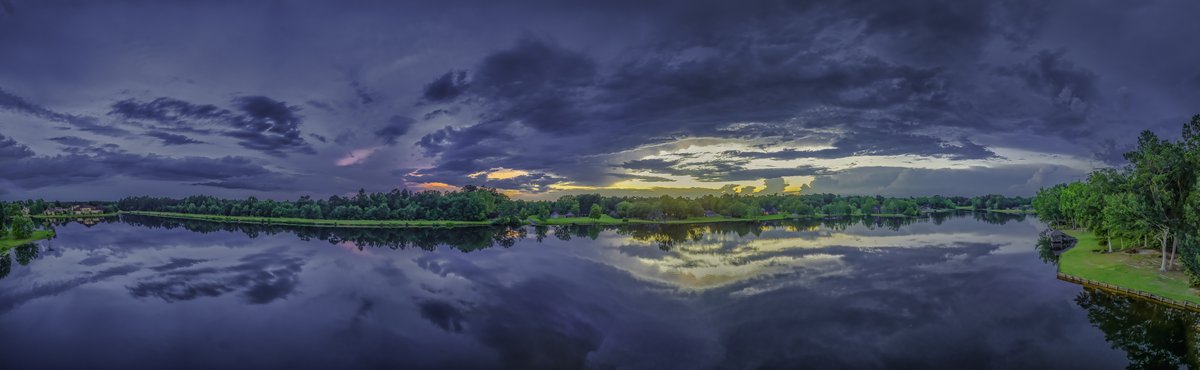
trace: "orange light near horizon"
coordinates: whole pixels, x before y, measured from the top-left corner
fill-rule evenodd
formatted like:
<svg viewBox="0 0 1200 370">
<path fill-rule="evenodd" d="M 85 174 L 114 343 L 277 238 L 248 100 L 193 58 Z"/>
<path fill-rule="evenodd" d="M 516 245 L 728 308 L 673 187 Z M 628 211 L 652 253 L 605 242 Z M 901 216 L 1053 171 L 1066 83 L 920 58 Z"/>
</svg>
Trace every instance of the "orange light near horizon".
<svg viewBox="0 0 1200 370">
<path fill-rule="evenodd" d="M 416 187 L 422 190 L 428 190 L 449 191 L 458 190 L 459 187 L 448 184 L 441 182 L 427 182 L 417 184 Z"/>
<path fill-rule="evenodd" d="M 490 180 L 501 180 L 514 178 L 528 175 L 529 171 L 501 168 L 487 174 L 486 178 Z"/>
</svg>

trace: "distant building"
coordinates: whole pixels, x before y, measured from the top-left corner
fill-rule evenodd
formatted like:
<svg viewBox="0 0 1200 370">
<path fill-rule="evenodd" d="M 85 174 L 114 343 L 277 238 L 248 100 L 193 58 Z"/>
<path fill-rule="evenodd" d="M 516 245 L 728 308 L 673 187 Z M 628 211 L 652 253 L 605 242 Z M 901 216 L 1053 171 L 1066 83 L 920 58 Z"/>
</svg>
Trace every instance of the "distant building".
<svg viewBox="0 0 1200 370">
<path fill-rule="evenodd" d="M 82 215 L 99 214 L 103 213 L 103 208 L 92 206 L 80 206 L 76 205 L 69 208 L 57 207 L 52 207 L 45 210 L 43 214 L 50 215 Z"/>
</svg>

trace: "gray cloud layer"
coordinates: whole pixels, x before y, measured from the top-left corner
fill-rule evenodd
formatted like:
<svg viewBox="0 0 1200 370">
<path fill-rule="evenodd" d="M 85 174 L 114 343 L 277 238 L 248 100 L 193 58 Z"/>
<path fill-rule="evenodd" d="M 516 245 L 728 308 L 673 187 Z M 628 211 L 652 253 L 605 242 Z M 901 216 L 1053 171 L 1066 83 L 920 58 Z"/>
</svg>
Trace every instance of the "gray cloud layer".
<svg viewBox="0 0 1200 370">
<path fill-rule="evenodd" d="M 866 0 L 839 2 L 779 1 L 521 2 L 499 5 L 486 2 L 443 3 L 295 2 L 286 6 L 265 2 L 111 2 L 68 6 L 53 2 L 12 1 L 0 26 L 0 49 L 18 51 L 0 61 L 0 158 L 21 171 L 0 172 L 0 181 L 16 185 L 5 197 L 32 196 L 92 181 L 98 197 L 110 198 L 148 189 L 174 195 L 200 191 L 275 196 L 385 189 L 427 182 L 470 183 L 533 191 L 561 181 L 601 186 L 621 180 L 663 181 L 663 176 L 688 176 L 702 182 L 750 181 L 808 174 L 864 192 L 908 192 L 911 188 L 854 179 L 891 177 L 898 169 L 880 166 L 834 171 L 818 161 L 859 156 L 911 156 L 953 161 L 992 161 L 995 165 L 971 170 L 1009 192 L 1027 192 L 1058 177 L 1033 175 L 996 153 L 1003 148 L 1096 160 L 1096 165 L 1118 163 L 1134 132 L 1147 127 L 1172 136 L 1184 118 L 1200 110 L 1200 50 L 1179 43 L 1200 30 L 1187 16 L 1200 10 L 1193 2 L 903 1 Z M 670 145 L 688 137 L 754 144 L 756 149 L 727 150 L 707 162 L 644 159 L 651 145 Z M 975 186 L 960 170 L 913 169 L 923 178 Z M 502 168 L 525 170 L 528 174 L 502 180 L 470 175 Z M 762 160 L 813 162 L 784 168 L 750 165 Z M 176 183 L 182 187 L 151 186 L 145 181 Z M 205 170 L 182 175 L 181 164 Z M 353 151 L 357 160 L 335 165 Z M 828 144 L 824 149 L 803 149 L 814 143 Z"/>
</svg>

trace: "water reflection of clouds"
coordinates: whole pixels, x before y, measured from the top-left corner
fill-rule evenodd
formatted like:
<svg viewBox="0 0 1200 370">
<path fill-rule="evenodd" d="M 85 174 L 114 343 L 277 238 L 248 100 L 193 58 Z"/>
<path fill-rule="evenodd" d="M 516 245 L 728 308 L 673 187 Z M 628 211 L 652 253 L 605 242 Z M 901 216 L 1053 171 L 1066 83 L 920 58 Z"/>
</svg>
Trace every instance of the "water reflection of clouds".
<svg viewBox="0 0 1200 370">
<path fill-rule="evenodd" d="M 909 229 L 780 227 L 749 231 L 680 233 L 669 247 L 609 230 L 564 241 L 555 238 L 519 240 L 512 248 L 401 250 L 365 246 L 369 259 L 317 240 L 297 242 L 291 235 L 265 235 L 253 240 L 254 248 L 242 248 L 225 233 L 200 234 L 112 225 L 89 230 L 109 240 L 112 233 L 142 234 L 171 244 L 164 247 L 133 246 L 138 253 L 118 253 L 74 244 L 87 238 L 82 234 L 55 242 L 67 247 L 57 257 L 17 271 L 0 286 L 0 303 L 9 302 L 20 284 L 52 281 L 58 276 L 86 276 L 92 271 L 109 271 L 105 277 L 82 281 L 107 306 L 86 308 L 122 320 L 119 327 L 140 327 L 145 338 L 159 338 L 162 326 L 185 328 L 172 344 L 135 342 L 152 352 L 183 344 L 200 352 L 220 351 L 227 356 L 190 359 L 192 367 L 222 368 L 227 358 L 250 359 L 236 366 L 289 364 L 314 367 L 597 368 L 793 368 L 968 367 L 990 363 L 1001 368 L 1056 367 L 1059 354 L 1104 346 L 1061 293 L 1068 288 L 1052 283 L 1053 269 L 1032 260 L 1032 244 L 1021 246 L 1025 225 L 962 224 L 951 221 L 942 226 Z M 40 311 L 87 295 L 69 287 L 42 301 L 0 317 L 15 336 L 64 339 L 66 345 L 96 342 L 97 334 L 78 329 L 88 316 L 61 316 L 61 330 L 28 324 Z M 164 312 L 186 312 L 199 323 L 181 323 L 157 318 Z M 121 352 L 119 344 L 101 344 L 80 359 Z M 1090 366 L 1112 358 L 1079 356 L 1069 365 Z M 166 357 L 142 365 L 178 365 L 178 358 Z M 1019 245 L 1025 256 L 999 253 Z M 296 353 L 293 348 L 323 348 L 311 353 Z M 1053 338 L 1053 347 L 1036 338 Z"/>
<path fill-rule="evenodd" d="M 150 268 L 157 274 L 139 278 L 137 282 L 128 288 L 130 294 L 139 298 L 155 297 L 168 302 L 190 300 L 202 297 L 216 297 L 236 291 L 247 303 L 264 304 L 286 297 L 294 291 L 299 283 L 299 276 L 305 261 L 298 257 L 285 255 L 276 250 L 243 256 L 231 265 L 214 265 L 209 260 L 180 258 L 172 258 L 170 262 Z M 192 267 L 199 264 L 204 264 L 199 267 Z"/>
</svg>

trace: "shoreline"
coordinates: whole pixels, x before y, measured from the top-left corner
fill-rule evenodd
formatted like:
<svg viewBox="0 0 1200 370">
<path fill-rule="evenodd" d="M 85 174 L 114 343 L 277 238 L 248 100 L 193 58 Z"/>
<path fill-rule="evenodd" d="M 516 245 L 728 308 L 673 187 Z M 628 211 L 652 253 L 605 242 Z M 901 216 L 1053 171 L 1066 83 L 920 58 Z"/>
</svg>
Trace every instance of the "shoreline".
<svg viewBox="0 0 1200 370">
<path fill-rule="evenodd" d="M 309 227 L 362 228 L 441 228 L 493 226 L 493 220 L 478 221 L 428 220 L 338 220 L 215 215 L 144 211 L 121 211 L 110 215 L 127 214 L 154 217 L 233 223 L 288 226 Z M 939 209 L 917 217 L 898 214 L 875 214 L 851 216 L 827 216 L 823 215 L 796 217 L 782 214 L 768 215 L 752 218 L 739 218 L 723 216 L 707 217 L 696 217 L 679 220 L 618 219 L 605 215 L 598 219 L 586 217 L 555 218 L 538 221 L 531 218 L 522 221 L 522 226 L 565 226 L 569 225 L 582 226 L 609 226 L 633 224 L 692 224 L 738 222 L 751 222 L 797 220 L 820 220 L 859 217 L 914 219 L 923 218 L 930 214 L 940 214 L 958 212 L 971 212 L 1015 214 L 1025 214 L 1004 210 Z"/>
<path fill-rule="evenodd" d="M 120 213 L 118 212 L 109 212 L 111 213 L 89 214 L 79 214 L 45 215 L 31 215 L 28 217 L 35 219 L 64 219 L 87 218 L 98 218 L 116 216 Z"/>
<path fill-rule="evenodd" d="M 1199 312 L 1200 297 L 1190 286 L 1188 277 L 1185 272 L 1178 270 L 1169 271 L 1164 273 L 1159 271 L 1160 254 L 1127 254 L 1122 252 L 1106 253 L 1093 252 L 1108 249 L 1099 243 L 1093 233 L 1074 230 L 1061 230 L 1079 240 L 1075 246 L 1061 254 L 1058 267 L 1060 279 L 1085 286 L 1105 288 L 1143 298 L 1189 308 Z M 1083 280 L 1079 282 L 1063 279 L 1063 276 Z M 1173 302 L 1185 302 L 1192 305 L 1173 303 Z M 1117 288 L 1104 287 L 1104 284 Z"/>
</svg>

